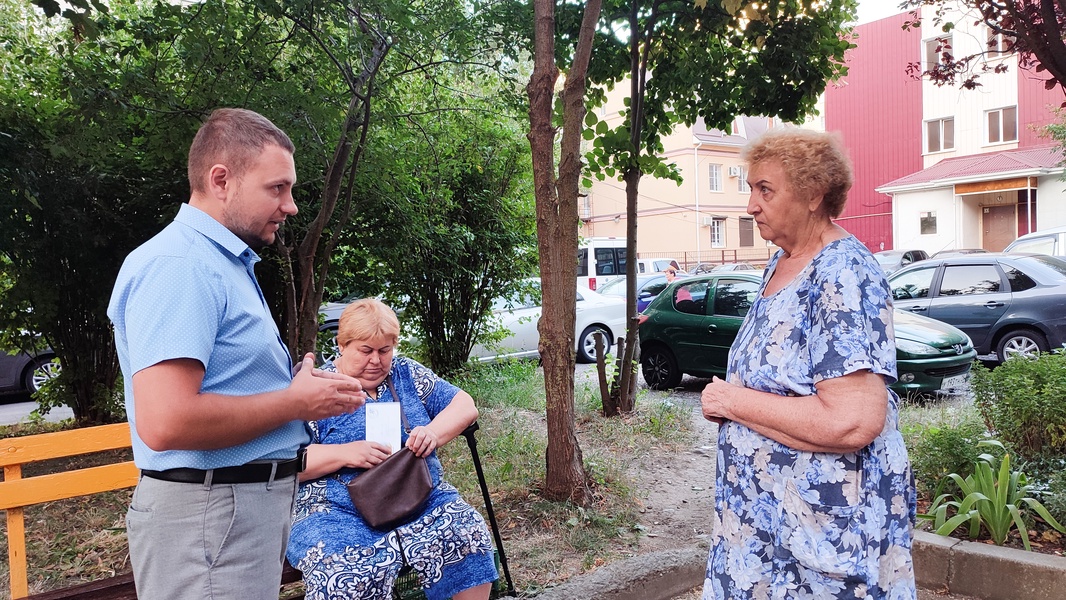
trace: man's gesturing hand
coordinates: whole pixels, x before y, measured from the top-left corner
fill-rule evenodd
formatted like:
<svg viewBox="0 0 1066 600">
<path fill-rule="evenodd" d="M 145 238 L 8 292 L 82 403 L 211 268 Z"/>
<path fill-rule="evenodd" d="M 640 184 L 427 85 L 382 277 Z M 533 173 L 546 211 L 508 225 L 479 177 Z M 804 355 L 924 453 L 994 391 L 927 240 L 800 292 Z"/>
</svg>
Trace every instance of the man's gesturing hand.
<svg viewBox="0 0 1066 600">
<path fill-rule="evenodd" d="M 314 355 L 308 352 L 297 370 L 290 387 L 295 397 L 304 407 L 302 420 L 317 420 L 355 411 L 364 405 L 366 396 L 359 381 L 351 377 L 338 373 L 324 371 L 314 368 Z"/>
</svg>

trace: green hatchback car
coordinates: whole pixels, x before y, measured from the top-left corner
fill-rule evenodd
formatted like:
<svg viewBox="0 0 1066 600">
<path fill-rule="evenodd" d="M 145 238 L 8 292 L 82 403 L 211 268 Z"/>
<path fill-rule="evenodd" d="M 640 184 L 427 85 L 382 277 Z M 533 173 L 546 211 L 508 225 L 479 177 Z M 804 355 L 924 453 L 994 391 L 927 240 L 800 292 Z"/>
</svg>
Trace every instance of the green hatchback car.
<svg viewBox="0 0 1066 600">
<path fill-rule="evenodd" d="M 685 373 L 699 377 L 724 376 L 730 348 L 745 316 L 753 303 L 761 283 L 760 273 L 726 272 L 692 277 L 674 282 L 652 301 L 639 318 L 642 374 L 650 388 L 662 390 L 676 388 Z M 891 387 L 902 397 L 928 395 L 959 390 L 967 383 L 971 366 L 977 355 L 968 336 L 954 326 L 897 309 L 894 313 L 898 379 Z"/>
</svg>

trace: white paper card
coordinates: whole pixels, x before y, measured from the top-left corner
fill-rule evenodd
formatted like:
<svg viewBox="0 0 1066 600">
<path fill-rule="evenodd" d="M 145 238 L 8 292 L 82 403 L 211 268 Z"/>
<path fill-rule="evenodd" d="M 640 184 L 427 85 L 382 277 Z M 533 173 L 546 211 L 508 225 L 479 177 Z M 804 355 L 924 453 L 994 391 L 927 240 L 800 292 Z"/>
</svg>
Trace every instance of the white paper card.
<svg viewBox="0 0 1066 600">
<path fill-rule="evenodd" d="M 369 402 L 364 405 L 366 410 L 366 440 L 380 443 L 389 446 L 394 453 L 400 449 L 401 437 L 401 408 L 398 402 Z"/>
</svg>

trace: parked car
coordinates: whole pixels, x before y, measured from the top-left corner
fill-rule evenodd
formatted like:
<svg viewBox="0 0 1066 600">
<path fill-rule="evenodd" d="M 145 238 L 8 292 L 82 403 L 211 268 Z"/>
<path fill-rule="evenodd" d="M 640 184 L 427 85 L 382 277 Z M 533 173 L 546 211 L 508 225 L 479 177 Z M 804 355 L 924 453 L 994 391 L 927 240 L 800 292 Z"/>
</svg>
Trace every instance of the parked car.
<svg viewBox="0 0 1066 600">
<path fill-rule="evenodd" d="M 664 272 L 668 268 L 672 267 L 680 274 L 685 274 L 685 270 L 681 269 L 677 260 L 672 258 L 639 258 L 636 262 L 637 271 L 638 275 Z"/>
<path fill-rule="evenodd" d="M 874 253 L 874 257 L 880 265 L 887 275 L 901 268 L 922 260 L 929 258 L 928 253 L 923 250 L 888 250 Z"/>
<path fill-rule="evenodd" d="M 483 361 L 505 358 L 526 358 L 539 356 L 539 332 L 537 326 L 542 312 L 539 278 L 530 279 L 532 289 L 511 298 L 501 297 L 494 302 L 493 318 L 496 324 L 508 330 L 508 336 L 499 342 L 475 345 L 470 355 L 471 359 Z M 603 296 L 578 283 L 577 290 L 575 332 L 577 358 L 578 362 L 590 363 L 595 361 L 595 332 L 602 332 L 605 353 L 609 352 L 615 339 L 623 335 L 625 331 L 626 307 L 624 299 L 613 296 Z"/>
<path fill-rule="evenodd" d="M 652 274 L 637 276 L 637 312 L 642 312 L 648 305 L 668 284 L 665 274 Z M 604 285 L 599 293 L 606 296 L 617 297 L 625 300 L 627 296 L 626 278 L 618 278 Z M 684 277 L 682 274 L 677 277 Z"/>
<path fill-rule="evenodd" d="M 653 301 L 640 317 L 641 365 L 645 382 L 654 389 L 671 389 L 679 384 L 684 374 L 705 377 L 725 375 L 729 350 L 747 313 L 758 294 L 761 278 L 758 273 L 732 272 L 696 276 L 671 285 Z M 902 396 L 954 390 L 965 384 L 976 353 L 968 337 L 955 327 L 931 319 L 895 311 L 898 380 L 890 386 Z"/>
<path fill-rule="evenodd" d="M 700 274 L 716 272 L 739 271 L 755 271 L 760 269 L 748 262 L 731 262 L 729 263 L 701 263 L 694 268 L 692 274 Z"/>
<path fill-rule="evenodd" d="M 1026 254 L 982 253 L 938 259 L 934 257 L 896 272 L 889 279 L 896 308 L 924 315 L 956 326 L 968 335 L 980 356 L 995 353 L 1000 361 L 1015 355 L 1027 355 L 1061 346 L 1066 339 L 1066 260 L 1044 255 Z"/>
<path fill-rule="evenodd" d="M 320 364 L 333 360 L 339 352 L 336 340 L 336 336 L 339 326 L 339 318 L 344 309 L 352 302 L 361 298 L 361 295 L 353 293 L 336 302 L 325 302 L 320 307 L 320 320 L 318 342 L 318 359 Z"/>
<path fill-rule="evenodd" d="M 965 248 L 961 249 L 942 250 L 933 254 L 930 258 L 947 258 L 957 256 L 962 256 L 972 254 L 981 254 L 988 253 L 988 250 L 980 248 Z"/>
<path fill-rule="evenodd" d="M 1066 257 L 1066 227 L 1057 227 L 1022 235 L 1005 248 L 1004 253 L 1034 253 L 1060 257 Z"/>
<path fill-rule="evenodd" d="M 36 353 L 19 352 L 11 354 L 0 350 L 0 393 L 34 393 L 48 380 L 59 374 L 61 368 L 55 355 L 49 348 Z"/>
</svg>

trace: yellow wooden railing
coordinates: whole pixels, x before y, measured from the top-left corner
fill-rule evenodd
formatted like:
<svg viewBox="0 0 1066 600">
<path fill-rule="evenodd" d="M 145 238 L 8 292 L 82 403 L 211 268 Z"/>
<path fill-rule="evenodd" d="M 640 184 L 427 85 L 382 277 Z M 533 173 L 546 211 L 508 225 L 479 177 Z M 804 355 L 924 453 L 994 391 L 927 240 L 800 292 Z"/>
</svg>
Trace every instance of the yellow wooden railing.
<svg viewBox="0 0 1066 600">
<path fill-rule="evenodd" d="M 132 461 L 93 467 L 26 478 L 22 478 L 22 466 L 33 462 L 129 447 L 131 443 L 128 423 L 119 424 L 84 428 L 61 432 L 2 439 L 0 443 L 0 465 L 4 470 L 4 481 L 0 483 L 0 508 L 7 512 L 7 524 L 11 598 L 18 599 L 28 596 L 27 561 L 25 543 L 24 507 L 36 504 L 136 486 L 139 473 Z"/>
</svg>

